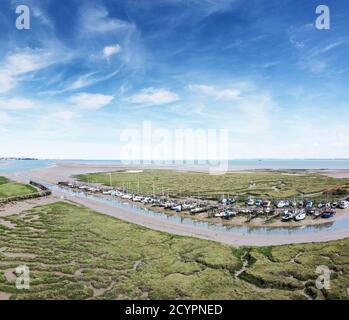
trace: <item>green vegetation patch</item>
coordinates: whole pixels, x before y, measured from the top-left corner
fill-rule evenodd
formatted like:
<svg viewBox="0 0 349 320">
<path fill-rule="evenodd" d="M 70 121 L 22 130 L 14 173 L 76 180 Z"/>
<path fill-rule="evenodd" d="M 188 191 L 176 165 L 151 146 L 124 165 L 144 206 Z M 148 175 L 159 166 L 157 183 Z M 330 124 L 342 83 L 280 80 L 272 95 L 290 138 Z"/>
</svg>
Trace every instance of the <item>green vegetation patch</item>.
<svg viewBox="0 0 349 320">
<path fill-rule="evenodd" d="M 3 218 L 17 226 L 13 230 L 0 223 L 0 292 L 11 293 L 11 299 L 307 299 L 312 297 L 318 299 L 346 299 L 349 285 L 349 239 L 330 243 L 258 248 L 236 248 L 209 241 L 193 238 L 177 236 L 148 229 L 107 216 L 69 202 L 58 202 L 53 204 L 35 208 L 21 214 Z M 318 264 L 328 265 L 333 272 L 333 278 L 330 291 L 320 291 L 315 286 L 316 273 L 315 269 Z M 24 264 L 30 268 L 30 290 L 16 290 L 15 280 L 7 277 L 19 266 Z M 244 266 L 247 258 L 248 264 Z"/>
<path fill-rule="evenodd" d="M 9 181 L 6 177 L 0 176 L 0 185 L 4 184 L 9 182 Z"/>
<path fill-rule="evenodd" d="M 123 171 L 108 173 L 97 173 L 78 175 L 74 177 L 83 182 L 91 182 L 114 186 L 121 187 L 134 192 L 151 193 L 162 194 L 162 193 L 180 196 L 183 195 L 187 196 L 190 195 L 213 196 L 225 194 L 236 195 L 236 194 L 272 197 L 290 197 L 302 195 L 320 195 L 330 189 L 346 185 L 349 181 L 346 179 L 338 179 L 315 174 L 287 174 L 280 172 L 229 173 L 222 175 L 212 175 L 204 173 L 190 172 L 179 172 L 171 170 L 145 170 L 138 173 Z"/>
<path fill-rule="evenodd" d="M 37 191 L 33 186 L 29 185 L 11 182 L 7 179 L 3 177 L 0 177 L 0 199 L 2 198 L 6 198 L 25 195 L 36 193 Z"/>
</svg>

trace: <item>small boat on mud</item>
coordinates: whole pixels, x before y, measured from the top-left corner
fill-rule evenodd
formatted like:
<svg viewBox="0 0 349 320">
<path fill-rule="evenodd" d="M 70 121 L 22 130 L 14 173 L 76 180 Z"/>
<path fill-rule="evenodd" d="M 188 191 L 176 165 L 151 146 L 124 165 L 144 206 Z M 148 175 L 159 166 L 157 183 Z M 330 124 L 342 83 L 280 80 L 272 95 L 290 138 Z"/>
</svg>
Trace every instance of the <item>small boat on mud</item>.
<svg viewBox="0 0 349 320">
<path fill-rule="evenodd" d="M 285 210 L 283 215 L 282 217 L 282 221 L 287 222 L 285 221 L 289 221 L 293 219 L 295 215 L 294 216 L 294 212 L 287 210 Z"/>
<path fill-rule="evenodd" d="M 203 207 L 199 208 L 201 207 L 197 208 L 194 208 L 190 210 L 190 214 L 202 213 L 203 212 L 207 211 L 207 208 Z"/>
<path fill-rule="evenodd" d="M 341 201 L 340 201 L 338 205 L 339 208 L 341 209 L 345 209 L 349 207 L 349 202 L 345 200 Z"/>
<path fill-rule="evenodd" d="M 300 221 L 305 219 L 306 218 L 306 214 L 305 210 L 299 210 L 295 215 L 294 220 L 296 221 Z"/>
<path fill-rule="evenodd" d="M 326 219 L 333 218 L 335 216 L 336 212 L 335 210 L 327 209 L 322 213 L 322 218 Z"/>
<path fill-rule="evenodd" d="M 313 213 L 314 219 L 316 219 L 322 215 L 323 213 L 319 210 L 315 210 L 314 215 Z"/>
<path fill-rule="evenodd" d="M 213 216 L 215 217 L 222 218 L 225 216 L 225 212 L 223 211 L 221 211 L 217 213 Z"/>
<path fill-rule="evenodd" d="M 179 205 L 175 204 L 173 205 L 172 205 L 170 209 L 174 211 L 178 212 L 182 211 L 182 206 L 180 203 Z"/>
</svg>

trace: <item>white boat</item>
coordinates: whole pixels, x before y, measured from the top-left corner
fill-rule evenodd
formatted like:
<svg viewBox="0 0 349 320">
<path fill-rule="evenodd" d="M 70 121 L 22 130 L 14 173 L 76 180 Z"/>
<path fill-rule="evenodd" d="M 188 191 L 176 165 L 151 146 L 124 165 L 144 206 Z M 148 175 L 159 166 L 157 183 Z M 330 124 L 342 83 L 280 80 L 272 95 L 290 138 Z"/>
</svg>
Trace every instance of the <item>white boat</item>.
<svg viewBox="0 0 349 320">
<path fill-rule="evenodd" d="M 193 214 L 199 213 L 207 211 L 207 209 L 203 207 L 198 207 L 200 208 L 194 208 L 190 210 L 190 213 Z"/>
<path fill-rule="evenodd" d="M 286 205 L 286 203 L 282 200 L 277 203 L 277 208 L 284 208 Z"/>
<path fill-rule="evenodd" d="M 182 211 L 182 205 L 180 204 L 178 205 L 173 205 L 171 206 L 171 210 L 179 212 Z"/>
<path fill-rule="evenodd" d="M 319 210 L 316 210 L 314 214 L 314 217 L 315 219 L 321 216 L 322 214 L 323 213 Z"/>
<path fill-rule="evenodd" d="M 153 199 L 149 197 L 146 197 L 141 200 L 142 203 L 147 203 L 145 204 L 149 203 L 153 203 Z"/>
<path fill-rule="evenodd" d="M 349 202 L 345 200 L 344 201 L 340 201 L 338 205 L 339 208 L 341 209 L 345 209 L 349 207 Z"/>
<path fill-rule="evenodd" d="M 296 212 L 295 218 L 294 216 L 295 221 L 300 221 L 305 219 L 306 217 L 306 212 L 303 210 L 299 211 L 297 214 Z"/>
<path fill-rule="evenodd" d="M 336 209 L 338 207 L 338 203 L 337 202 L 333 202 L 331 205 L 332 210 L 333 209 Z"/>
<path fill-rule="evenodd" d="M 266 207 L 264 210 L 265 213 L 271 213 L 272 209 L 270 207 Z"/>
<path fill-rule="evenodd" d="M 217 213 L 213 216 L 221 218 L 225 216 L 225 212 L 223 211 Z"/>
<path fill-rule="evenodd" d="M 182 204 L 182 210 L 191 210 L 197 207 L 196 206 L 195 204 L 194 204 Z"/>
<path fill-rule="evenodd" d="M 294 213 L 292 211 L 286 210 L 285 209 L 282 219 L 282 221 L 288 221 L 294 218 Z"/>
<path fill-rule="evenodd" d="M 249 206 L 253 206 L 254 204 L 254 199 L 250 198 L 248 200 L 247 198 L 246 204 Z"/>
<path fill-rule="evenodd" d="M 226 219 L 230 219 L 228 218 L 234 217 L 238 214 L 237 213 L 231 210 L 225 210 L 223 213 L 222 217 L 220 218 Z"/>
</svg>

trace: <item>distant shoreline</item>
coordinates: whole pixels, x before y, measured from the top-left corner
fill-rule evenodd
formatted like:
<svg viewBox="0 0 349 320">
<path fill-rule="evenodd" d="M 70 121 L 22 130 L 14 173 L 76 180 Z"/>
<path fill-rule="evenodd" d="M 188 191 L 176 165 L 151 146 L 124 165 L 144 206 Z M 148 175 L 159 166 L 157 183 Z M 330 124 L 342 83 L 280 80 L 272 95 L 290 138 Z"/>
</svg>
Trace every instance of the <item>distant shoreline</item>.
<svg viewBox="0 0 349 320">
<path fill-rule="evenodd" d="M 29 158 L 23 157 L 25 158 L 8 157 L 2 157 L 1 159 L 0 157 L 0 161 L 39 161 L 39 159 L 37 158 Z"/>
<path fill-rule="evenodd" d="M 233 172 L 285 172 L 285 174 L 297 174 L 316 173 L 338 178 L 349 178 L 349 160 L 334 159 L 330 160 L 266 160 L 262 161 L 254 160 L 232 160 L 218 173 Z M 85 169 L 93 169 L 102 167 L 108 170 L 121 170 L 126 168 L 133 169 L 157 169 L 200 172 L 209 172 L 211 168 L 216 169 L 215 167 L 203 164 L 183 163 L 165 163 L 143 164 L 137 163 L 131 164 L 122 162 L 117 160 L 114 161 L 104 160 L 24 160 L 17 161 L 15 160 L 7 161 L 0 158 L 2 173 L 11 172 L 20 172 L 43 168 L 55 165 L 62 166 L 79 167 Z M 5 167 L 9 169 L 4 170 Z"/>
</svg>

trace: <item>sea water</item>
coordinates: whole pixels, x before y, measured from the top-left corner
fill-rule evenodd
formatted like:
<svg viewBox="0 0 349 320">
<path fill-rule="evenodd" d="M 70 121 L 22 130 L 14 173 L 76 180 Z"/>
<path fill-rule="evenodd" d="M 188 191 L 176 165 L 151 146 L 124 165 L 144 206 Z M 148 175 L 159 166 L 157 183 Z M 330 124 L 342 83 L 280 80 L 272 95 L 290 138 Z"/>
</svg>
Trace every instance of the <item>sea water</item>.
<svg viewBox="0 0 349 320">
<path fill-rule="evenodd" d="M 37 169 L 45 167 L 48 167 L 55 164 L 55 162 L 54 161 L 44 160 L 12 160 L 6 161 L 2 160 L 1 162 L 0 160 L 0 174 L 3 173 L 15 173 L 33 170 L 33 169 Z"/>
<path fill-rule="evenodd" d="M 284 170 L 288 169 L 301 170 L 323 170 L 328 169 L 332 170 L 343 169 L 349 169 L 349 159 L 269 159 L 239 159 L 235 160 L 229 160 L 229 170 Z M 116 164 L 114 165 L 127 164 L 119 160 L 81 160 L 22 160 L 0 161 L 0 173 L 10 173 L 21 172 L 51 166 L 56 164 L 65 163 L 100 165 L 108 164 L 109 165 Z M 166 162 L 163 166 L 171 165 L 171 162 Z M 189 165 L 191 168 L 194 164 L 185 164 L 184 162 L 183 166 Z M 156 163 L 156 166 L 161 166 L 161 163 Z"/>
</svg>

